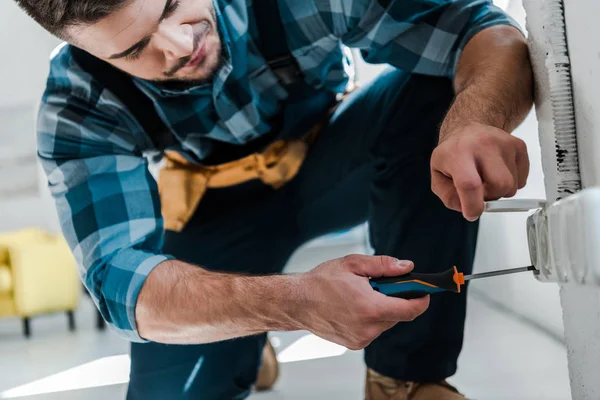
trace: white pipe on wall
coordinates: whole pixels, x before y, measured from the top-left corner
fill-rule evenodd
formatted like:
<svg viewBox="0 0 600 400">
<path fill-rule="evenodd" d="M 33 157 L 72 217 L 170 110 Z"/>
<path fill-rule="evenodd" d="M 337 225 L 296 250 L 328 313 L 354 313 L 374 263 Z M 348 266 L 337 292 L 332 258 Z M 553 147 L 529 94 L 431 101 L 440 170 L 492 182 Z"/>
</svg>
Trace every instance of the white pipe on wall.
<svg viewBox="0 0 600 400">
<path fill-rule="evenodd" d="M 600 31 L 597 27 L 597 19 L 600 14 L 600 2 L 596 0 L 564 0 L 567 35 L 572 71 L 572 81 L 574 94 L 581 177 L 583 187 L 600 186 L 600 97 L 600 43 L 598 39 Z M 600 399 L 600 289 L 585 287 L 566 287 L 561 288 L 561 300 L 563 308 L 563 318 L 569 358 L 569 367 L 573 398 L 577 400 Z"/>
<path fill-rule="evenodd" d="M 596 0 L 563 0 L 575 109 L 575 117 L 577 132 L 579 166 L 583 187 L 600 186 L 600 102 L 597 95 L 600 90 L 600 45 L 598 41 L 597 17 L 600 13 L 600 3 Z M 576 400 L 596 400 L 600 398 L 600 300 L 600 289 L 585 287 L 565 287 L 561 287 L 560 294 L 563 311 L 564 333 L 567 347 L 572 397 Z M 542 162 L 544 170 L 547 198 L 551 201 L 558 197 L 557 164 L 553 118 L 549 96 L 550 92 L 547 69 L 545 63 L 548 50 L 547 42 L 548 36 L 546 30 L 553 28 L 542 19 L 548 0 L 525 0 L 531 51 L 535 70 L 537 90 L 536 110 L 539 122 L 540 141 L 543 155 Z"/>
</svg>

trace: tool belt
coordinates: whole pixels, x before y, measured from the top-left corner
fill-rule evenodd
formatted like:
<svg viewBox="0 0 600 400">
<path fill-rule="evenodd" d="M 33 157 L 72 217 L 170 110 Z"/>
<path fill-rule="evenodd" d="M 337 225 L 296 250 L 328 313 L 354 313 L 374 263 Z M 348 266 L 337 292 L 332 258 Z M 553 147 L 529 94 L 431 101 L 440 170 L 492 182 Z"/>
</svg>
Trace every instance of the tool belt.
<svg viewBox="0 0 600 400">
<path fill-rule="evenodd" d="M 223 188 L 258 179 L 277 190 L 294 178 L 298 172 L 305 158 L 309 148 L 321 131 L 323 123 L 319 123 L 300 139 L 290 140 L 280 140 L 273 143 L 260 153 L 255 153 L 237 160 L 214 166 L 202 166 L 191 163 L 178 153 L 173 151 L 166 151 L 165 156 L 165 163 L 159 174 L 158 185 L 161 202 L 162 213 L 166 229 L 179 232 L 184 228 L 196 210 L 201 200 L 208 188 Z"/>
<path fill-rule="evenodd" d="M 342 95 L 328 111 L 326 116 L 301 137 L 297 139 L 275 141 L 260 152 L 252 154 L 237 160 L 217 165 L 205 166 L 191 163 L 176 151 L 165 151 L 165 163 L 159 173 L 158 186 L 161 203 L 161 210 L 166 230 L 181 232 L 194 214 L 201 200 L 209 188 L 223 188 L 258 179 L 275 189 L 279 189 L 296 176 L 307 155 L 309 149 L 339 105 L 358 85 L 354 84 Z"/>
</svg>

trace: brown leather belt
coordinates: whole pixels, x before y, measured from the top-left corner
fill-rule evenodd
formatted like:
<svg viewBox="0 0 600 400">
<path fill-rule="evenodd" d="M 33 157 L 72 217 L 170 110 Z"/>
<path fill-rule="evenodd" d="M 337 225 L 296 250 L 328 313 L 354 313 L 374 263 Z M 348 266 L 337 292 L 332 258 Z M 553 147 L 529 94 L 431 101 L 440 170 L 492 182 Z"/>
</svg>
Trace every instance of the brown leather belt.
<svg viewBox="0 0 600 400">
<path fill-rule="evenodd" d="M 273 143 L 260 153 L 255 153 L 237 160 L 213 166 L 202 166 L 190 162 L 177 152 L 169 151 L 165 152 L 165 163 L 159 174 L 158 185 L 161 203 L 161 209 L 166 229 L 178 232 L 183 230 L 195 212 L 201 200 L 208 188 L 223 188 L 258 179 L 277 190 L 296 176 L 304 160 L 309 149 L 337 107 L 354 88 L 340 98 L 337 102 L 329 111 L 326 117 L 300 138 L 292 140 L 280 140 Z"/>
</svg>

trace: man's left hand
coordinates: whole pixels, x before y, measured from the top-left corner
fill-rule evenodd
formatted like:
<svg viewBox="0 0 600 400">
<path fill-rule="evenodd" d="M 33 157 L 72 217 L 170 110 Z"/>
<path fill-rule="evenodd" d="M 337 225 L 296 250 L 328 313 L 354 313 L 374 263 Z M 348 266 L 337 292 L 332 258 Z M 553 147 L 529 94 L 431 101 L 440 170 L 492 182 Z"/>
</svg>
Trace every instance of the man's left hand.
<svg viewBox="0 0 600 400">
<path fill-rule="evenodd" d="M 523 141 L 498 128 L 478 123 L 469 123 L 444 134 L 441 138 L 438 146 L 433 153 L 431 161 L 432 183 L 432 190 L 444 203 L 449 208 L 462 213 L 467 220 L 476 221 L 484 211 L 484 202 L 514 196 L 518 189 L 525 187 L 529 171 L 529 160 L 526 145 Z"/>
</svg>

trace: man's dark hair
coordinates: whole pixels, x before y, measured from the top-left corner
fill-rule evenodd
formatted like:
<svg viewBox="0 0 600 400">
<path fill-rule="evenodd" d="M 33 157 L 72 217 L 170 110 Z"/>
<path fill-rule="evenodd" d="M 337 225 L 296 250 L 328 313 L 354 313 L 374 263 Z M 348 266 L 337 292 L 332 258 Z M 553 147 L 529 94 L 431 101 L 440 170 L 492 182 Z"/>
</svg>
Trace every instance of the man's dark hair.
<svg viewBox="0 0 600 400">
<path fill-rule="evenodd" d="M 50 33 L 62 39 L 66 39 L 66 29 L 70 27 L 85 24 L 95 23 L 128 4 L 132 0 L 15 0 L 18 5 L 24 10 L 40 25 Z"/>
</svg>

